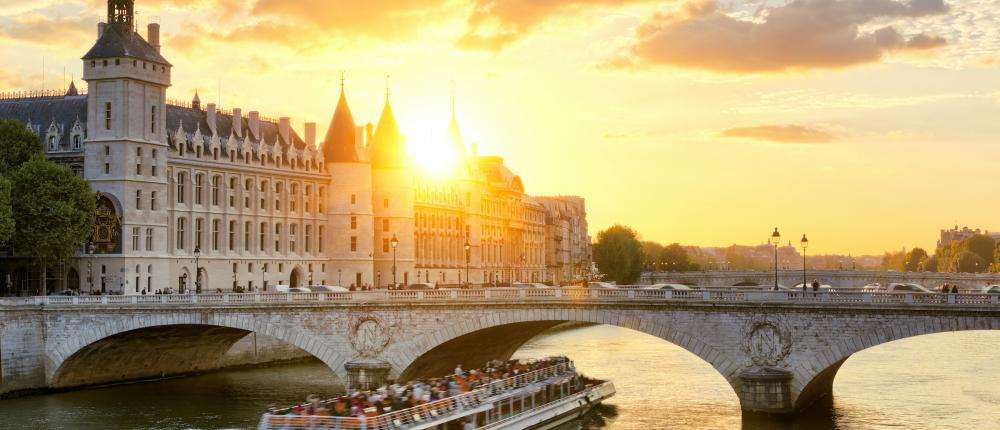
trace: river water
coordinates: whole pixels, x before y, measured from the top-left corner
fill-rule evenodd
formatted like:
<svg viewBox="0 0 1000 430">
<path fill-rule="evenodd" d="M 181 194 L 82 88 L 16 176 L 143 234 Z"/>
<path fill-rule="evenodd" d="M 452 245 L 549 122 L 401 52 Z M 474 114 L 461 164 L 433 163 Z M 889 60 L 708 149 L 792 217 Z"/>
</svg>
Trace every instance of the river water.
<svg viewBox="0 0 1000 430">
<path fill-rule="evenodd" d="M 525 357 L 566 354 L 576 361 L 578 369 L 590 376 L 614 381 L 618 394 L 583 422 L 572 424 L 569 429 L 839 429 L 1000 429 L 1000 332 L 945 333 L 902 340 L 860 352 L 845 362 L 834 383 L 834 400 L 791 422 L 765 421 L 743 422 L 735 393 L 715 370 L 690 353 L 656 338 L 630 330 L 607 326 L 589 326 L 545 333 L 525 345 L 516 356 Z M 190 429 L 254 428 L 261 412 L 271 403 L 284 405 L 303 400 L 308 393 L 332 396 L 340 390 L 332 373 L 318 362 L 226 371 L 199 376 L 13 399 L 0 401 L 0 429 Z"/>
</svg>

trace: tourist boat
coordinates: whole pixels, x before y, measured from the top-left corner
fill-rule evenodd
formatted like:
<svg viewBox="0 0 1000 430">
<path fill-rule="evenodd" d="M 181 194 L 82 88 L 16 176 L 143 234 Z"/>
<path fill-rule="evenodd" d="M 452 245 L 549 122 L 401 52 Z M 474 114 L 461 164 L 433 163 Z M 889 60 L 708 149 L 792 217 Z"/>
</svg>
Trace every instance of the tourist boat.
<svg viewBox="0 0 1000 430">
<path fill-rule="evenodd" d="M 338 430 L 408 430 L 429 429 L 444 430 L 473 428 L 495 430 L 550 429 L 583 416 L 602 401 L 613 396 L 616 390 L 611 382 L 589 379 L 577 373 L 573 362 L 567 361 L 505 379 L 498 379 L 461 394 L 405 409 L 378 414 L 370 413 L 363 417 L 344 417 L 320 415 L 288 414 L 295 409 L 303 410 L 307 405 L 274 410 L 263 415 L 258 426 L 259 430 L 331 429 Z M 334 399 L 319 403 L 331 406 Z"/>
</svg>

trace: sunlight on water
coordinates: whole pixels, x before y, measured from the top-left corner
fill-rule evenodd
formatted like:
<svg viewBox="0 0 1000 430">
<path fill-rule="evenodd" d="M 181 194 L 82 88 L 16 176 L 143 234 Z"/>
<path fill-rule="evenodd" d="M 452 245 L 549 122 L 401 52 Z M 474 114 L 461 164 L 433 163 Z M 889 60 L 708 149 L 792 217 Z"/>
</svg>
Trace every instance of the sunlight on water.
<svg viewBox="0 0 1000 430">
<path fill-rule="evenodd" d="M 680 348 L 659 339 L 627 329 L 605 326 L 593 326 L 551 331 L 529 342 L 517 354 L 518 358 L 562 354 L 572 357 L 580 370 L 591 377 L 614 380 L 618 393 L 598 415 L 605 414 L 602 424 L 585 428 L 653 430 L 658 429 L 836 429 L 840 430 L 883 429 L 1000 429 L 1000 332 L 947 333 L 902 340 L 861 352 L 848 360 L 835 380 L 833 405 L 790 422 L 742 422 L 736 394 L 711 366 Z M 254 428 L 261 412 L 271 404 L 290 404 L 312 393 L 330 397 L 341 390 L 335 376 L 319 361 L 298 364 L 222 372 L 196 377 L 94 389 L 0 401 L 0 429 L 187 429 Z M 567 428 L 580 428 L 579 422 Z"/>
</svg>

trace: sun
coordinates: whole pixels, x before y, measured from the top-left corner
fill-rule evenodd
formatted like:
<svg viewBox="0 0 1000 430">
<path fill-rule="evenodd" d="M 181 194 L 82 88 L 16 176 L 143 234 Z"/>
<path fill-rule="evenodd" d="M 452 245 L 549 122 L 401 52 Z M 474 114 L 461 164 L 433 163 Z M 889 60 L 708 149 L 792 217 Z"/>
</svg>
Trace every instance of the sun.
<svg viewBox="0 0 1000 430">
<path fill-rule="evenodd" d="M 427 133 L 422 135 L 416 135 L 408 138 L 408 148 L 415 164 L 421 172 L 428 176 L 441 177 L 450 176 L 454 171 L 458 163 L 458 156 L 448 144 L 446 138 L 439 134 Z"/>
</svg>

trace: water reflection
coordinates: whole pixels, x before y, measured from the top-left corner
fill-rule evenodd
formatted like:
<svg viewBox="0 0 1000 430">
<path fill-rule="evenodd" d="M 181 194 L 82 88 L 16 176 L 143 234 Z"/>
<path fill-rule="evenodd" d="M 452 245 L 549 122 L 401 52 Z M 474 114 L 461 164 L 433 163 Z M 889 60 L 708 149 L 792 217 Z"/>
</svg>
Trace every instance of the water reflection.
<svg viewBox="0 0 1000 430">
<path fill-rule="evenodd" d="M 659 339 L 630 330 L 607 326 L 591 326 L 548 332 L 525 345 L 517 355 L 524 358 L 564 353 L 574 359 L 582 372 L 594 377 L 614 380 L 619 394 L 582 421 L 568 425 L 565 429 L 789 429 L 1000 429 L 1000 351 L 1000 332 L 947 333 L 908 339 L 866 350 L 847 360 L 834 382 L 835 397 L 792 420 L 782 421 L 741 416 L 737 398 L 729 384 L 708 364 L 680 348 Z M 182 429 L 254 428 L 260 413 L 271 404 L 290 404 L 312 393 L 330 397 L 341 391 L 334 375 L 319 361 L 299 364 L 222 372 L 190 378 L 119 386 L 0 401 L 0 429 Z"/>
</svg>

